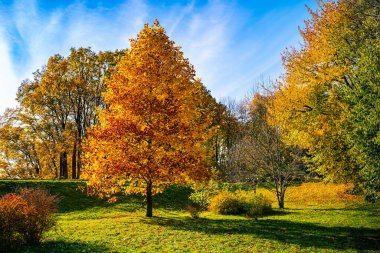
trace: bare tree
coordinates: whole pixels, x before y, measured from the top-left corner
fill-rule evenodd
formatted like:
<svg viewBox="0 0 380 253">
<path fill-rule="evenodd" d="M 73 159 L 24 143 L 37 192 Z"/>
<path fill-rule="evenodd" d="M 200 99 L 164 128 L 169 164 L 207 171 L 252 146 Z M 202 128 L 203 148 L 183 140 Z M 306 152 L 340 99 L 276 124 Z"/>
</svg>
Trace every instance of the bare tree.
<svg viewBox="0 0 380 253">
<path fill-rule="evenodd" d="M 279 208 L 284 208 L 284 198 L 286 190 L 290 182 L 301 177 L 303 173 L 301 169 L 302 165 L 301 158 L 301 152 L 303 151 L 296 147 L 290 147 L 284 144 L 281 140 L 281 134 L 279 128 L 268 124 L 268 118 L 271 117 L 267 109 L 270 102 L 270 96 L 263 96 L 256 93 L 251 103 L 243 103 L 242 106 L 249 109 L 249 118 L 246 123 L 245 131 L 242 137 L 236 144 L 233 151 L 231 160 L 234 164 L 232 170 L 235 177 L 242 181 L 256 183 L 262 179 L 269 180 L 274 183 Z"/>
</svg>

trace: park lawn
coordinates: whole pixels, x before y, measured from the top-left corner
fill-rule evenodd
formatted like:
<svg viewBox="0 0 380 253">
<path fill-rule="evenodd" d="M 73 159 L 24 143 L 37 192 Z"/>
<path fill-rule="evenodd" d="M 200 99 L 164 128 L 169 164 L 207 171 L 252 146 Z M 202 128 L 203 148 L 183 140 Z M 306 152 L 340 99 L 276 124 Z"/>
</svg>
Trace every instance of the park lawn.
<svg viewBox="0 0 380 253">
<path fill-rule="evenodd" d="M 238 216 L 216 215 L 208 212 L 202 213 L 200 220 L 192 219 L 184 209 L 187 203 L 188 189 L 183 187 L 172 187 L 155 198 L 154 218 L 145 218 L 143 198 L 136 196 L 128 196 L 119 203 L 109 204 L 95 198 L 86 196 L 76 188 L 81 182 L 67 181 L 0 181 L 0 192 L 7 192 L 16 187 L 29 186 L 43 186 L 53 194 L 59 194 L 61 198 L 60 211 L 57 215 L 57 226 L 45 234 L 43 243 L 39 246 L 22 248 L 19 252 L 177 252 L 358 252 L 380 252 L 380 203 L 366 204 L 359 198 L 347 196 L 341 193 L 346 186 L 338 185 L 325 185 L 318 183 L 310 183 L 289 189 L 288 195 L 294 200 L 288 199 L 287 208 L 283 211 L 276 209 L 274 214 L 257 220 Z M 263 193 L 274 199 L 267 190 L 259 189 Z"/>
</svg>

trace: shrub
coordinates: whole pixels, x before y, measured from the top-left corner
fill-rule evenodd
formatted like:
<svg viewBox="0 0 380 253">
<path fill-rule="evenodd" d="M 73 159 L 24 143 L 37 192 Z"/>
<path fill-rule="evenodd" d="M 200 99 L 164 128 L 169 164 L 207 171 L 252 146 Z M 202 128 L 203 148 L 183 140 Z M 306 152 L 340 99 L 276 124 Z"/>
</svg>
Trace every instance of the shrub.
<svg viewBox="0 0 380 253">
<path fill-rule="evenodd" d="M 38 244 L 42 238 L 42 233 L 50 228 L 54 225 L 55 221 L 53 218 L 53 214 L 57 209 L 58 197 L 49 195 L 46 190 L 38 189 L 21 188 L 15 193 L 9 193 L 0 198 L 0 239 L 3 243 L 4 250 L 15 248 L 16 245 L 27 244 Z"/>
<path fill-rule="evenodd" d="M 225 191 L 223 191 L 211 198 L 210 203 L 210 208 L 209 206 L 210 211 L 211 211 L 218 214 L 233 214 L 237 215 L 240 214 L 244 214 L 248 208 L 248 203 L 246 199 L 244 198 L 240 198 L 239 194 L 231 192 Z"/>
<path fill-rule="evenodd" d="M 211 197 L 215 195 L 217 193 L 218 189 L 218 184 L 214 181 L 210 181 L 207 185 L 203 185 L 193 186 L 193 192 L 189 197 L 189 198 L 191 202 L 191 206 L 196 207 L 199 211 L 204 211 L 208 209 Z"/>
<path fill-rule="evenodd" d="M 263 195 L 261 194 L 254 194 L 249 203 L 249 207 L 246 214 L 250 217 L 258 217 L 269 213 L 272 212 L 271 201 Z"/>
<path fill-rule="evenodd" d="M 196 203 L 192 203 L 187 206 L 187 210 L 190 214 L 192 218 L 197 219 L 199 218 L 199 215 L 202 210 L 202 208 L 198 205 Z"/>
<path fill-rule="evenodd" d="M 16 245 L 22 243 L 22 236 L 20 232 L 22 225 L 25 221 L 28 210 L 28 206 L 26 201 L 20 196 L 13 193 L 4 196 L 0 198 L 0 240 L 2 243 L 2 248 L 0 248 L 0 251 L 5 251 L 8 249 L 12 249 Z"/>
<path fill-rule="evenodd" d="M 258 217 L 271 212 L 271 202 L 267 198 L 260 194 L 252 194 L 252 192 L 243 191 L 239 191 L 233 192 L 223 191 L 213 197 L 210 202 L 210 211 L 219 214 L 233 214 L 235 215 L 244 214 L 250 217 Z"/>
</svg>

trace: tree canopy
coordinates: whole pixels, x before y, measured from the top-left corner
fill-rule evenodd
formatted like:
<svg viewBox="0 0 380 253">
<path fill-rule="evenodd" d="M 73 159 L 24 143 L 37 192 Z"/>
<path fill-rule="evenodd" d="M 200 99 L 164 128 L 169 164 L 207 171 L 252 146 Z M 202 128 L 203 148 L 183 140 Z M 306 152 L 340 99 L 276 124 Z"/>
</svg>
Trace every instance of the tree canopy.
<svg viewBox="0 0 380 253">
<path fill-rule="evenodd" d="M 277 88 L 274 109 L 279 117 L 286 122 L 283 126 L 287 134 L 285 138 L 287 143 L 297 144 L 308 149 L 311 156 L 311 160 L 317 172 L 325 176 L 327 180 L 344 181 L 353 181 L 365 191 L 368 198 L 375 198 L 380 185 L 379 148 L 380 125 L 379 120 L 379 59 L 380 47 L 379 38 L 380 2 L 372 0 L 365 1 L 341 0 L 333 1 L 319 2 L 321 8 L 316 12 L 310 11 L 311 19 L 305 22 L 306 26 L 301 32 L 304 43 L 300 49 L 288 49 L 283 56 L 283 60 L 286 71 Z"/>
<path fill-rule="evenodd" d="M 24 80 L 18 89 L 17 98 L 19 105 L 16 109 L 10 109 L 1 117 L 0 128 L 0 151 L 5 170 L 9 177 L 69 178 L 78 179 L 80 174 L 81 168 L 82 139 L 86 136 L 87 129 L 97 122 L 95 111 L 97 107 L 105 107 L 101 94 L 106 90 L 105 82 L 123 51 L 94 53 L 90 48 L 72 48 L 68 57 L 64 57 L 58 54 L 50 57 L 46 66 L 34 72 L 32 80 Z"/>
<path fill-rule="evenodd" d="M 108 107 L 99 111 L 99 123 L 90 131 L 89 136 L 86 140 L 86 164 L 85 175 L 89 180 L 88 184 L 93 191 L 101 196 L 109 197 L 119 192 L 127 193 L 136 192 L 145 194 L 147 199 L 147 216 L 152 217 L 152 195 L 173 183 L 187 182 L 191 180 L 202 180 L 210 175 L 210 170 L 206 163 L 208 155 L 205 143 L 212 135 L 211 116 L 208 112 L 205 103 L 205 98 L 208 93 L 200 81 L 196 79 L 194 69 L 175 43 L 169 39 L 164 30 L 157 21 L 152 25 L 146 24 L 135 39 L 131 39 L 131 46 L 118 64 L 116 70 L 112 75 L 105 93 L 105 101 Z"/>
</svg>

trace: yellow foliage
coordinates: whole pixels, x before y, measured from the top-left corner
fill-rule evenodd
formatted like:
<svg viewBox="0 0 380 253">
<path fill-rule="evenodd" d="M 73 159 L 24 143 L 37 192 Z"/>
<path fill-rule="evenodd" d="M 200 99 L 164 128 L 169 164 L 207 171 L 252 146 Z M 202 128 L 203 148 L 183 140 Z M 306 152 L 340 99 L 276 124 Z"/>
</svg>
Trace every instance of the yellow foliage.
<svg viewBox="0 0 380 253">
<path fill-rule="evenodd" d="M 320 5 L 316 12 L 310 11 L 311 19 L 305 21 L 305 28 L 300 31 L 303 39 L 303 43 L 300 49 L 291 48 L 283 53 L 283 64 L 286 72 L 279 81 L 273 97 L 273 102 L 269 108 L 270 114 L 275 118 L 268 123 L 280 127 L 283 140 L 287 145 L 296 145 L 307 150 L 312 157 L 311 163 L 319 174 L 328 176 L 335 180 L 354 180 L 356 167 L 355 160 L 349 154 L 350 145 L 347 144 L 345 133 L 342 129 L 342 125 L 346 124 L 348 103 L 342 97 L 342 89 L 347 83 L 346 77 L 350 74 L 353 64 L 345 58 L 339 56 L 342 50 L 345 30 L 352 21 L 349 16 L 353 10 L 350 6 L 349 1 L 319 1 Z"/>
</svg>

